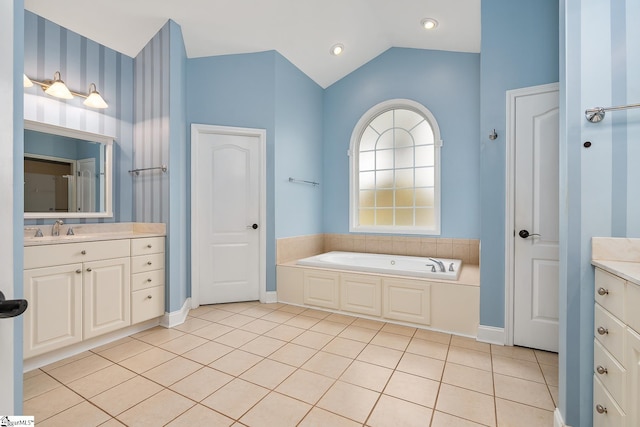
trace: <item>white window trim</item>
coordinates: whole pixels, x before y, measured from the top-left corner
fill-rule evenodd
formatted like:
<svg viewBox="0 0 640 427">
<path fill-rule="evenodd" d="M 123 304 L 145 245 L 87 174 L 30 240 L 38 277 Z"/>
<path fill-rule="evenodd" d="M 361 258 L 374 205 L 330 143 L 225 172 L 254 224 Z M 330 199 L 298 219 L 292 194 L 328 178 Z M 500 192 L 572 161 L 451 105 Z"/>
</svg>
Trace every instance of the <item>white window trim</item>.
<svg viewBox="0 0 640 427">
<path fill-rule="evenodd" d="M 441 232 L 441 194 L 440 175 L 441 163 L 440 158 L 442 143 L 439 126 L 435 117 L 428 109 L 418 102 L 407 99 L 393 99 L 377 104 L 366 112 L 357 123 L 352 134 L 348 154 L 350 158 L 349 169 L 350 188 L 349 193 L 350 202 L 349 215 L 349 232 L 356 232 L 392 234 L 415 234 L 439 236 Z M 386 111 L 398 108 L 413 109 L 425 117 L 433 129 L 435 146 L 434 151 L 434 178 L 435 228 L 430 228 L 411 226 L 362 226 L 358 225 L 359 219 L 359 143 L 362 135 L 372 118 Z"/>
</svg>

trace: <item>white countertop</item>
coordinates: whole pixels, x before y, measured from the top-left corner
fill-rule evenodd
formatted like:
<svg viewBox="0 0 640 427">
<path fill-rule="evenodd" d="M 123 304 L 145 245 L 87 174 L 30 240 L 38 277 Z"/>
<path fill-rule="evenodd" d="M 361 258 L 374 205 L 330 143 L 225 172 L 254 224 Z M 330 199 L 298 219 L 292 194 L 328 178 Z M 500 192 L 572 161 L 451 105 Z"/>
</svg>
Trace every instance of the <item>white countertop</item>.
<svg viewBox="0 0 640 427">
<path fill-rule="evenodd" d="M 640 286 L 640 239 L 634 238 L 622 238 L 594 237 L 592 240 L 592 265 L 597 267 L 622 278 L 629 282 Z"/>
<path fill-rule="evenodd" d="M 72 224 L 60 226 L 60 236 L 53 236 L 49 235 L 51 231 L 51 225 L 41 225 L 25 226 L 24 246 L 35 246 L 70 243 L 124 239 L 166 236 L 166 225 L 163 223 L 105 223 L 101 224 Z M 34 237 L 36 229 L 40 228 L 44 236 L 42 237 Z M 75 235 L 66 235 L 68 228 L 73 228 Z"/>
<path fill-rule="evenodd" d="M 605 260 L 592 260 L 592 265 L 593 265 L 622 278 L 630 282 L 640 286 L 640 263 L 638 262 L 617 261 Z"/>
</svg>

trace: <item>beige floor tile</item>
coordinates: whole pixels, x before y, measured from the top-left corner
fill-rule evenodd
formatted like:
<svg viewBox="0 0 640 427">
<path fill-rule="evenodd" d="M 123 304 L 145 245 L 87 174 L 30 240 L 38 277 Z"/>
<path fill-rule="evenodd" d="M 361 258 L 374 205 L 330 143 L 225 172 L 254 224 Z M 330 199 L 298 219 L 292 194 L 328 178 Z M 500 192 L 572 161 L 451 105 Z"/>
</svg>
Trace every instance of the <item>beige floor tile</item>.
<svg viewBox="0 0 640 427">
<path fill-rule="evenodd" d="M 384 394 L 406 400 L 426 407 L 433 408 L 438 394 L 438 390 L 439 382 L 397 371 L 395 371 L 384 390 Z"/>
<path fill-rule="evenodd" d="M 290 341 L 306 331 L 300 328 L 284 324 L 285 325 L 279 325 L 264 334 L 265 336 L 277 339 L 284 341 Z"/>
<path fill-rule="evenodd" d="M 270 355 L 269 359 L 275 360 L 284 363 L 297 367 L 301 366 L 309 360 L 317 351 L 313 349 L 295 344 L 289 343 Z"/>
<path fill-rule="evenodd" d="M 245 351 L 264 357 L 268 356 L 286 344 L 287 342 L 276 339 L 264 336 L 258 336 L 258 337 L 239 348 L 244 351 Z"/>
<path fill-rule="evenodd" d="M 305 329 L 305 330 L 310 328 L 317 323 L 320 322 L 320 319 L 299 315 L 298 315 L 290 319 L 283 324 L 298 328 Z"/>
<path fill-rule="evenodd" d="M 423 329 L 418 329 L 415 333 L 413 337 L 416 338 L 425 340 L 435 342 L 442 344 L 449 345 L 451 340 L 452 335 L 440 332 L 427 330 Z"/>
<path fill-rule="evenodd" d="M 491 351 L 492 355 L 497 356 L 508 357 L 522 360 L 530 362 L 537 362 L 535 355 L 533 350 L 528 348 L 513 346 L 509 346 L 491 345 Z"/>
<path fill-rule="evenodd" d="M 367 426 L 376 427 L 386 427 L 395 425 L 406 427 L 421 427 L 429 425 L 432 414 L 432 409 L 389 396 L 382 395 L 373 410 L 367 421 Z"/>
<path fill-rule="evenodd" d="M 350 339 L 366 343 L 369 343 L 377 333 L 377 331 L 373 329 L 356 326 L 352 324 L 343 330 L 339 335 L 339 337 Z"/>
<path fill-rule="evenodd" d="M 48 372 L 68 364 L 93 355 L 93 353 L 89 351 L 85 351 L 50 364 L 40 368 L 43 372 Z"/>
<path fill-rule="evenodd" d="M 543 384 L 522 379 L 498 374 L 494 373 L 495 395 L 497 397 L 533 406 L 547 410 L 554 410 L 555 406 L 552 399 L 546 384 Z"/>
<path fill-rule="evenodd" d="M 490 344 L 479 342 L 473 338 L 463 337 L 454 335 L 451 339 L 450 345 L 453 346 L 465 348 L 473 350 L 480 351 L 487 353 L 491 353 L 491 348 Z"/>
<path fill-rule="evenodd" d="M 144 372 L 143 376 L 155 382 L 167 387 L 201 369 L 203 365 L 182 357 L 176 357 L 148 371 Z"/>
<path fill-rule="evenodd" d="M 540 367 L 543 373 L 544 378 L 546 382 L 549 386 L 559 386 L 558 369 L 558 365 L 550 365 L 540 364 Z"/>
<path fill-rule="evenodd" d="M 336 337 L 325 346 L 321 349 L 323 351 L 351 358 L 355 358 L 362 351 L 366 345 L 365 343 L 340 337 Z"/>
<path fill-rule="evenodd" d="M 236 314 L 229 317 L 222 319 L 217 322 L 218 323 L 229 326 L 235 328 L 239 328 L 255 320 L 255 317 L 247 316 L 243 314 Z"/>
<path fill-rule="evenodd" d="M 158 346 L 163 349 L 179 355 L 187 352 L 208 342 L 209 341 L 205 339 L 194 335 L 189 334 L 185 334 L 185 335 L 162 344 Z"/>
<path fill-rule="evenodd" d="M 269 393 L 269 390 L 264 388 L 240 379 L 234 379 L 201 402 L 204 405 L 234 419 L 238 419 L 261 399 Z"/>
<path fill-rule="evenodd" d="M 130 336 L 133 338 L 137 339 L 146 335 L 156 332 L 161 331 L 167 329 L 163 327 L 158 325 L 157 326 L 141 331 Z"/>
<path fill-rule="evenodd" d="M 216 304 L 216 308 L 234 313 L 240 313 L 246 310 L 255 306 L 254 302 L 239 302 L 237 303 L 232 303 Z"/>
<path fill-rule="evenodd" d="M 530 362 L 509 358 L 498 356 L 493 356 L 493 372 L 500 374 L 533 381 L 544 383 L 545 380 L 540 367 L 537 362 Z"/>
<path fill-rule="evenodd" d="M 361 427 L 362 424 L 316 407 L 314 407 L 302 421 L 298 426 L 303 427 Z"/>
<path fill-rule="evenodd" d="M 244 424 L 251 427 L 268 427 L 272 426 L 285 427 L 296 427 L 298 424 L 311 408 L 310 405 L 275 392 L 271 392 L 246 413 L 239 421 Z"/>
<path fill-rule="evenodd" d="M 200 317 L 205 314 L 210 312 L 211 311 L 215 308 L 211 305 L 202 305 L 195 309 L 191 309 L 188 314 L 189 316 L 196 317 Z"/>
<path fill-rule="evenodd" d="M 330 315 L 331 313 L 320 310 L 314 309 L 309 309 L 311 308 L 307 309 L 301 313 L 300 314 L 307 316 L 316 318 L 320 319 L 324 319 Z"/>
<path fill-rule="evenodd" d="M 326 393 L 317 404 L 318 407 L 361 423 L 364 423 L 379 397 L 379 393 L 350 384 L 338 380 Z"/>
<path fill-rule="evenodd" d="M 372 344 L 384 347 L 391 348 L 396 350 L 405 351 L 411 339 L 409 336 L 399 335 L 382 331 L 381 331 L 371 340 L 370 344 Z"/>
<path fill-rule="evenodd" d="M 115 418 L 111 418 L 110 420 L 100 425 L 100 427 L 119 427 L 126 426 Z"/>
<path fill-rule="evenodd" d="M 240 378 L 253 383 L 270 389 L 274 389 L 290 375 L 294 372 L 296 368 L 289 365 L 268 359 L 264 359 L 242 374 Z"/>
<path fill-rule="evenodd" d="M 445 364 L 445 362 L 441 360 L 422 356 L 410 353 L 405 353 L 397 366 L 396 370 L 427 378 L 438 381 L 441 380 Z"/>
<path fill-rule="evenodd" d="M 122 361 L 118 364 L 137 373 L 145 372 L 170 360 L 178 356 L 175 354 L 156 347 L 151 348 L 151 349 Z"/>
<path fill-rule="evenodd" d="M 198 317 L 204 320 L 206 320 L 212 322 L 217 322 L 221 320 L 231 316 L 235 313 L 232 312 L 218 309 L 212 309 L 206 313 L 199 316 Z"/>
<path fill-rule="evenodd" d="M 193 349 L 181 355 L 184 357 L 202 364 L 207 365 L 234 350 L 233 348 L 225 345 L 214 342 L 207 342 L 207 343 Z"/>
<path fill-rule="evenodd" d="M 443 412 L 435 411 L 432 420 L 431 427 L 482 427 L 482 424 L 480 424 L 444 413 Z"/>
<path fill-rule="evenodd" d="M 296 371 L 281 383 L 275 390 L 286 395 L 313 405 L 319 400 L 322 396 L 333 384 L 334 380 L 322 375 L 300 369 Z"/>
<path fill-rule="evenodd" d="M 269 321 L 282 324 L 289 320 L 295 316 L 295 314 L 282 311 L 283 310 L 278 310 L 270 313 L 266 315 L 261 318 L 263 320 Z"/>
<path fill-rule="evenodd" d="M 480 393 L 445 384 L 441 384 L 436 410 L 468 420 L 489 426 L 496 426 L 494 397 Z"/>
<path fill-rule="evenodd" d="M 341 376 L 352 361 L 351 359 L 321 351 L 317 353 L 302 366 L 303 369 L 323 375 L 335 379 Z"/>
<path fill-rule="evenodd" d="M 497 398 L 496 399 L 496 407 L 498 427 L 529 427 L 554 426 L 554 421 L 553 412 L 550 410 L 545 410 Z"/>
<path fill-rule="evenodd" d="M 210 395 L 235 378 L 227 374 L 208 367 L 204 367 L 170 386 L 170 389 L 195 401 L 199 402 Z"/>
<path fill-rule="evenodd" d="M 344 330 L 347 326 L 347 324 L 329 321 L 325 319 L 320 321 L 310 328 L 308 330 L 326 334 L 336 336 Z"/>
<path fill-rule="evenodd" d="M 226 427 L 231 426 L 235 421 L 227 417 L 201 405 L 196 405 L 166 425 L 168 427 L 197 427 L 201 426 L 212 427 Z"/>
<path fill-rule="evenodd" d="M 128 342 L 134 341 L 134 339 L 130 337 L 125 337 L 120 339 L 119 339 L 100 346 L 92 348 L 90 351 L 94 353 L 99 353 L 110 348 L 115 347 Z"/>
<path fill-rule="evenodd" d="M 117 416 L 118 420 L 131 427 L 155 427 L 164 425 L 194 406 L 194 402 L 170 390 L 165 389 L 153 396 L 121 414 Z"/>
<path fill-rule="evenodd" d="M 48 371 L 48 374 L 64 384 L 69 383 L 73 381 L 105 368 L 113 364 L 112 362 L 98 355 L 92 354 L 91 356 L 77 360 L 73 362 Z"/>
<path fill-rule="evenodd" d="M 59 387 L 62 387 L 62 384 L 47 374 L 46 374 L 41 371 L 39 375 L 31 376 L 29 378 L 25 378 L 23 382 L 23 400 L 28 400 L 35 397 Z"/>
<path fill-rule="evenodd" d="M 558 399 L 560 391 L 559 392 L 558 387 L 550 385 L 549 388 L 549 393 L 551 393 L 551 397 L 553 400 L 553 404 L 554 402 L 557 408 L 560 403 L 560 402 Z"/>
<path fill-rule="evenodd" d="M 333 336 L 318 332 L 307 330 L 301 334 L 291 341 L 292 343 L 312 348 L 319 350 L 331 341 L 335 337 Z"/>
<path fill-rule="evenodd" d="M 534 350 L 534 353 L 538 362 L 541 364 L 554 365 L 558 365 L 558 353 L 549 352 L 545 351 L 538 350 Z"/>
<path fill-rule="evenodd" d="M 234 376 L 238 376 L 255 365 L 263 359 L 263 357 L 239 350 L 234 350 L 209 364 L 210 367 Z"/>
<path fill-rule="evenodd" d="M 89 399 L 92 403 L 113 416 L 116 416 L 159 392 L 163 389 L 161 386 L 143 377 L 137 376 L 133 378 Z"/>
<path fill-rule="evenodd" d="M 23 413 L 34 416 L 36 421 L 40 420 L 44 420 L 53 416 L 83 402 L 83 398 L 77 394 L 65 387 L 60 387 L 46 392 L 24 402 Z"/>
<path fill-rule="evenodd" d="M 256 319 L 242 326 L 240 329 L 244 330 L 258 334 L 263 334 L 271 330 L 279 325 L 278 323 L 268 321 L 260 319 Z"/>
<path fill-rule="evenodd" d="M 118 365 L 113 365 L 69 383 L 68 387 L 85 398 L 91 398 L 136 376 L 136 374 Z"/>
<path fill-rule="evenodd" d="M 23 376 L 23 380 L 25 380 L 36 376 L 41 375 L 45 372 L 40 369 L 35 369 L 24 373 Z"/>
<path fill-rule="evenodd" d="M 37 422 L 38 427 L 56 426 L 75 427 L 91 427 L 101 425 L 111 419 L 111 416 L 88 402 L 85 401 L 41 422 Z"/>
<path fill-rule="evenodd" d="M 355 326 L 373 330 L 378 331 L 385 325 L 385 322 L 378 321 L 374 320 L 359 318 L 358 318 L 351 323 L 352 326 Z"/>
<path fill-rule="evenodd" d="M 492 362 L 490 353 L 481 352 L 460 347 L 450 346 L 446 361 L 488 371 L 492 371 Z"/>
<path fill-rule="evenodd" d="M 259 335 L 247 331 L 236 329 L 232 331 L 215 339 L 214 341 L 231 347 L 238 348 L 258 337 Z"/>
<path fill-rule="evenodd" d="M 242 312 L 242 315 L 257 318 L 263 317 L 265 315 L 269 314 L 274 311 L 274 310 L 260 306 L 256 307 L 253 307 L 249 309 Z"/>
<path fill-rule="evenodd" d="M 493 382 L 493 376 L 491 372 L 462 365 L 458 365 L 453 363 L 447 363 L 445 367 L 442 382 L 459 387 L 486 394 L 493 395 L 494 391 Z"/>
<path fill-rule="evenodd" d="M 410 338 L 414 335 L 418 328 L 401 325 L 398 325 L 390 323 L 386 323 L 381 330 L 383 332 L 393 333 L 394 334 L 406 336 Z"/>
<path fill-rule="evenodd" d="M 99 355 L 116 363 L 139 354 L 152 348 L 150 344 L 145 343 L 136 339 L 124 343 L 117 346 L 106 349 L 99 352 Z"/>
<path fill-rule="evenodd" d="M 345 315 L 336 313 L 332 313 L 323 320 L 326 320 L 332 322 L 343 323 L 341 324 L 350 325 L 353 321 L 357 320 L 355 316 Z"/>
<path fill-rule="evenodd" d="M 306 309 L 305 307 L 301 307 L 292 305 L 287 305 L 285 306 L 280 308 L 279 311 L 283 312 L 290 313 L 297 315 L 305 311 Z"/>
<path fill-rule="evenodd" d="M 356 359 L 366 362 L 378 365 L 392 369 L 396 367 L 403 354 L 401 351 L 369 344 L 362 351 Z"/>
<path fill-rule="evenodd" d="M 446 360 L 449 348 L 449 346 L 445 344 L 435 342 L 422 339 L 413 338 L 407 347 L 406 352 L 442 360 Z"/>
<path fill-rule="evenodd" d="M 195 318 L 190 317 L 183 323 L 173 328 L 186 333 L 190 333 L 207 326 L 211 325 L 211 322 L 203 319 Z"/>
<path fill-rule="evenodd" d="M 393 370 L 388 368 L 356 360 L 345 370 L 339 380 L 346 382 L 379 392 L 382 392 L 393 372 Z"/>
<path fill-rule="evenodd" d="M 211 323 L 210 325 L 203 327 L 191 332 L 194 335 L 210 340 L 212 340 L 221 336 L 234 330 L 233 328 L 228 326 L 215 323 Z"/>
<path fill-rule="evenodd" d="M 151 345 L 157 346 L 164 343 L 180 337 L 184 335 L 184 332 L 174 329 L 168 328 L 164 328 L 157 331 L 143 336 L 138 339 Z"/>
</svg>

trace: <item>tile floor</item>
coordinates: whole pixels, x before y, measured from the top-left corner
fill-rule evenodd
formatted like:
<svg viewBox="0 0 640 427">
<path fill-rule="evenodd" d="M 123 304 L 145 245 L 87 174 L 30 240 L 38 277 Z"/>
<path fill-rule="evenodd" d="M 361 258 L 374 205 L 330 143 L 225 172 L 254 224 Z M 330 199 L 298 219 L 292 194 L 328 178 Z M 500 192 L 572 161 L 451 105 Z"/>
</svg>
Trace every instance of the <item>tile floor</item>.
<svg viewBox="0 0 640 427">
<path fill-rule="evenodd" d="M 492 346 L 456 336 L 282 304 L 262 304 L 251 302 L 201 307 L 191 311 L 185 323 L 173 329 L 154 328 L 25 374 L 24 393 L 24 414 L 35 415 L 38 426 L 256 426 L 280 427 L 293 426 L 447 427 L 486 426 L 553 426 L 552 414 L 557 398 L 557 355 L 523 348 Z"/>
</svg>

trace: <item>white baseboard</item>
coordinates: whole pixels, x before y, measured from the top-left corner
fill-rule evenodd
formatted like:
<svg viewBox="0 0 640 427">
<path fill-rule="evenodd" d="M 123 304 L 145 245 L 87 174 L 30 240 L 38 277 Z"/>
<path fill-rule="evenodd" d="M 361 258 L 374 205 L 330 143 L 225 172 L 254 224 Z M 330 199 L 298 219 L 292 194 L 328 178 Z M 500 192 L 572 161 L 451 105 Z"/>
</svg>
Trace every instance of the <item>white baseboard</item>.
<svg viewBox="0 0 640 427">
<path fill-rule="evenodd" d="M 560 408 L 556 408 L 554 412 L 554 427 L 570 427 L 565 424 L 561 413 L 559 409 Z"/>
<path fill-rule="evenodd" d="M 167 328 L 172 328 L 181 324 L 185 322 L 187 316 L 192 305 L 190 298 L 187 298 L 184 303 L 180 310 L 169 313 L 165 313 L 161 320 L 160 325 Z"/>
<path fill-rule="evenodd" d="M 265 295 L 265 303 L 274 303 L 278 302 L 277 296 L 277 292 L 275 291 L 267 291 Z"/>
<path fill-rule="evenodd" d="M 504 328 L 501 328 L 489 326 L 479 325 L 478 328 L 476 340 L 481 342 L 498 345 L 505 345 L 505 332 Z"/>
</svg>

